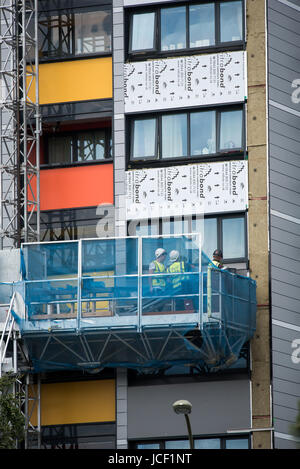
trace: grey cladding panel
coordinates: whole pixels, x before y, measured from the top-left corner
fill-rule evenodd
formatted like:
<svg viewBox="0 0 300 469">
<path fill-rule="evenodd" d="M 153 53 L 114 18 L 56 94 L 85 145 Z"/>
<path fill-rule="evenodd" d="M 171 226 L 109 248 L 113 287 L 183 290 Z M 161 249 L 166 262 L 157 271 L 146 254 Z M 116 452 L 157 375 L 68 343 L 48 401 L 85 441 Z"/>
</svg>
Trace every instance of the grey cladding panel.
<svg viewBox="0 0 300 469">
<path fill-rule="evenodd" d="M 291 152 L 282 147 L 282 143 L 277 142 L 276 146 L 270 139 L 269 144 L 269 151 L 270 157 L 273 157 L 280 160 L 287 161 L 288 163 L 293 165 L 297 167 L 300 167 L 300 155 L 295 152 Z M 271 110 L 271 105 L 270 108 Z"/>
<path fill-rule="evenodd" d="M 286 321 L 288 323 L 293 324 L 299 327 L 300 327 L 300 311 L 290 311 L 289 309 L 285 308 L 280 308 L 273 304 L 272 307 L 272 313 L 273 319 Z"/>
<path fill-rule="evenodd" d="M 269 103 L 269 179 L 270 209 L 280 212 L 283 218 L 270 214 L 271 286 L 272 320 L 282 321 L 291 327 L 300 328 L 300 222 L 300 189 L 300 105 L 295 98 L 299 97 L 295 80 L 300 78 L 300 11 L 278 0 L 268 0 L 268 98 L 275 104 Z M 292 361 L 293 339 L 300 339 L 300 331 L 286 327 L 280 327 L 272 323 L 272 332 L 273 410 L 275 431 L 289 436 L 291 423 L 295 420 L 297 413 L 297 403 L 300 396 L 300 365 Z M 290 440 L 275 438 L 275 447 L 287 448 L 295 446 Z M 285 216 L 293 217 L 295 222 L 285 220 Z M 287 107 L 286 112 L 275 105 Z"/>
<path fill-rule="evenodd" d="M 273 394 L 273 399 L 274 405 L 280 405 L 296 410 L 298 409 L 298 404 L 299 398 L 296 396 L 290 395 L 276 391 Z"/>
<path fill-rule="evenodd" d="M 219 434 L 231 429 L 249 428 L 250 420 L 250 391 L 249 380 L 241 380 L 219 381 L 209 382 L 142 386 L 128 387 L 128 438 L 155 438 L 186 435 L 186 425 L 184 419 L 174 413 L 172 403 L 184 397 L 192 403 L 193 409 L 191 416 L 191 423 L 194 435 L 209 434 Z"/>
</svg>

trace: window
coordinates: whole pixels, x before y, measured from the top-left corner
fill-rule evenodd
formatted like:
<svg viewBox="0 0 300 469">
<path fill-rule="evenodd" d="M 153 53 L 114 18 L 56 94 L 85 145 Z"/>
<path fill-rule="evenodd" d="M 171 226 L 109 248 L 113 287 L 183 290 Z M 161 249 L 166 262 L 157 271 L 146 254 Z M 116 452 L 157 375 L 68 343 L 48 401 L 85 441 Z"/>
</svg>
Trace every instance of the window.
<svg viewBox="0 0 300 469">
<path fill-rule="evenodd" d="M 231 437 L 207 437 L 203 438 L 195 437 L 194 440 L 194 450 L 209 449 L 213 450 L 216 449 L 250 449 L 250 442 L 248 434 L 247 436 Z M 134 441 L 130 443 L 130 448 L 141 449 L 182 449 L 189 450 L 190 448 L 189 439 L 171 439 L 169 440 L 163 440 L 141 441 Z"/>
<path fill-rule="evenodd" d="M 41 58 L 49 59 L 54 58 L 61 58 L 84 55 L 95 54 L 99 55 L 111 53 L 111 33 L 112 29 L 111 12 L 111 7 L 101 5 L 96 7 L 56 10 L 41 13 L 39 21 L 39 48 Z"/>
<path fill-rule="evenodd" d="M 210 259 L 214 250 L 219 247 L 223 252 L 224 260 L 228 262 L 245 262 L 247 257 L 246 240 L 246 223 L 244 214 L 235 214 L 233 215 L 209 216 L 204 218 L 204 220 L 197 217 L 188 217 L 178 218 L 170 217 L 170 219 L 155 219 L 148 223 L 148 220 L 129 222 L 128 227 L 128 235 L 131 236 L 156 236 L 161 234 L 166 235 L 190 233 L 195 233 L 200 232 L 203 236 L 203 250 Z M 152 253 L 149 253 L 149 261 Z"/>
<path fill-rule="evenodd" d="M 57 132 L 45 136 L 45 163 L 49 165 L 65 165 L 103 161 L 110 160 L 112 157 L 111 128 L 108 127 L 103 129 L 93 129 L 84 131 L 72 132 Z"/>
<path fill-rule="evenodd" d="M 242 152 L 244 147 L 244 114 L 242 108 L 225 109 L 182 112 L 178 113 L 162 113 L 143 117 L 131 118 L 131 142 L 130 157 L 131 161 L 147 160 L 188 159 L 204 159 L 211 156 L 235 152 Z"/>
<path fill-rule="evenodd" d="M 90 424 L 55 425 L 51 426 L 43 426 L 41 430 L 41 445 L 42 449 L 111 449 L 115 448 L 115 424 L 111 423 L 92 423 Z"/>
<path fill-rule="evenodd" d="M 74 240 L 82 238 L 97 238 L 97 223 L 105 216 L 106 218 L 110 216 L 110 211 L 103 211 L 105 215 L 98 215 L 96 207 L 90 207 L 88 208 L 82 208 L 58 210 L 44 211 L 41 212 L 41 241 L 61 241 Z"/>
<path fill-rule="evenodd" d="M 142 54 L 152 55 L 188 51 L 204 48 L 220 47 L 224 46 L 242 44 L 244 36 L 243 13 L 243 0 L 234 0 L 232 1 L 221 1 L 202 3 L 193 3 L 174 6 L 154 7 L 140 11 L 135 10 L 129 13 L 129 55 Z"/>
</svg>

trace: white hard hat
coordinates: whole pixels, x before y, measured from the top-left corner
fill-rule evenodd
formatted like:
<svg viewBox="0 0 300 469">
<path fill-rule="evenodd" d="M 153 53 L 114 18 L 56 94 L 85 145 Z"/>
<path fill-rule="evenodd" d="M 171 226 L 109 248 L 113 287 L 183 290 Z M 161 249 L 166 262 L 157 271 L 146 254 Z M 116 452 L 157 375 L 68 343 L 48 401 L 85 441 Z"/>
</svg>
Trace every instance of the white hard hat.
<svg viewBox="0 0 300 469">
<path fill-rule="evenodd" d="M 176 250 L 172 250 L 169 255 L 171 261 L 175 262 L 179 257 L 179 252 Z"/>
<path fill-rule="evenodd" d="M 157 248 L 159 249 L 156 249 L 155 253 L 155 257 L 157 258 L 161 256 L 162 254 L 166 254 L 166 253 L 165 249 L 161 248 Z"/>
</svg>

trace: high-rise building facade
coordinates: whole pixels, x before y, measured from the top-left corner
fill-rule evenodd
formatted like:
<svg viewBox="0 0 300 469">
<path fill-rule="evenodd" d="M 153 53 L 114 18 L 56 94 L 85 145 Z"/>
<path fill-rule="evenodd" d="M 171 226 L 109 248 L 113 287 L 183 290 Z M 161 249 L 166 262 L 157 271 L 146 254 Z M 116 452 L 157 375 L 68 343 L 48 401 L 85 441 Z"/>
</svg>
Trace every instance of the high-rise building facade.
<svg viewBox="0 0 300 469">
<path fill-rule="evenodd" d="M 29 3 L 36 18 L 38 36 L 34 77 L 39 86 L 27 91 L 27 101 L 34 104 L 34 117 L 28 113 L 26 126 L 34 128 L 27 143 L 28 172 L 12 169 L 9 157 L 23 138 L 16 132 L 13 140 L 9 129 L 18 127 L 7 89 L 18 86 L 7 82 L 17 56 L 10 54 L 11 40 L 2 42 L 2 62 L 1 210 L 0 282 L 19 282 L 19 267 L 22 274 L 19 305 L 13 307 L 21 333 L 19 340 L 30 360 L 32 393 L 38 393 L 38 410 L 32 414 L 32 426 L 39 430 L 38 447 L 47 448 L 189 449 L 185 420 L 173 412 L 172 403 L 183 398 L 192 403 L 191 423 L 195 449 L 247 449 L 296 448 L 296 440 L 290 429 L 297 416 L 300 391 L 299 247 L 299 151 L 300 55 L 299 48 L 300 0 L 216 0 L 212 1 L 130 0 L 41 0 Z M 160 296 L 164 300 L 145 301 L 144 283 L 152 282 L 150 290 L 167 286 L 162 274 L 149 279 L 143 267 L 166 269 L 171 262 L 171 250 L 181 250 L 192 267 L 187 281 L 197 288 Z M 216 270 L 221 286 L 216 287 L 214 277 L 204 260 L 221 250 L 226 271 Z M 28 194 L 18 206 L 18 189 L 25 179 Z M 8 33 L 7 15 L 2 9 L 0 37 Z M 169 256 L 158 264 L 154 253 L 163 246 Z M 200 346 L 187 335 L 196 325 L 201 341 Z M 22 215 L 16 225 L 13 213 L 27 206 L 28 219 Z M 184 270 L 173 270 L 175 282 L 182 282 Z M 252 320 L 254 287 L 256 292 L 254 325 Z M 32 236 L 26 237 L 26 225 L 33 226 Z M 134 300 L 137 322 L 130 317 Z M 13 13 L 13 1 L 4 6 Z M 26 117 L 19 109 L 18 120 Z M 170 274 L 168 284 L 175 288 Z"/>
</svg>

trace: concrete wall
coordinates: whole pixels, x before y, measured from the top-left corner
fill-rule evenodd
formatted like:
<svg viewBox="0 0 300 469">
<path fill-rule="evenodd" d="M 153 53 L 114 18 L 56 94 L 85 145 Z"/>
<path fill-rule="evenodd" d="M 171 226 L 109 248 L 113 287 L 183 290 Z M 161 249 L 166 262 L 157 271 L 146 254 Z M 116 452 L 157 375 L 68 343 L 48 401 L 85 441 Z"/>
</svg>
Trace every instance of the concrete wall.
<svg viewBox="0 0 300 469">
<path fill-rule="evenodd" d="M 300 361 L 296 358 L 300 356 L 299 344 L 297 353 L 296 340 L 300 344 L 300 269 L 299 264 L 300 248 L 300 197 L 299 193 L 300 181 L 300 30 L 300 3 L 296 0 L 268 0 L 268 36 L 269 150 L 270 209 L 271 263 L 272 338 L 273 403 L 275 435 L 275 448 L 295 448 L 295 443 L 291 434 L 291 424 L 295 422 L 300 398 Z"/>
</svg>

